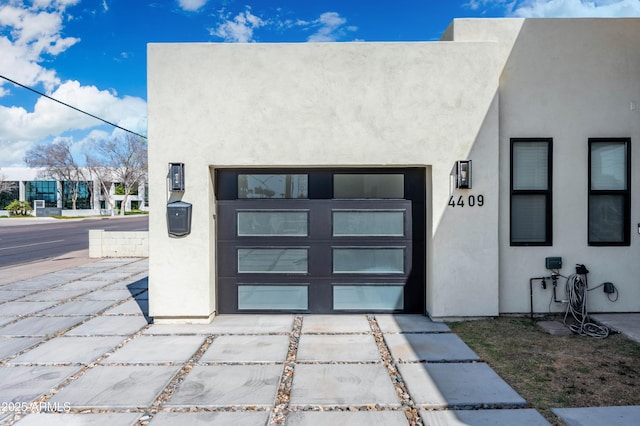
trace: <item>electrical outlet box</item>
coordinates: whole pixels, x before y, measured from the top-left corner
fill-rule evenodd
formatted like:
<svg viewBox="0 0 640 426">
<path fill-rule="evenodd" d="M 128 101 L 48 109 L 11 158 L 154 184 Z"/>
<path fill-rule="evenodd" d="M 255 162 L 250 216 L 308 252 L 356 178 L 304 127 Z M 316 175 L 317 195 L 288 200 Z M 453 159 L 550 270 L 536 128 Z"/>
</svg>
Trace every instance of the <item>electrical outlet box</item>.
<svg viewBox="0 0 640 426">
<path fill-rule="evenodd" d="M 562 258 L 560 257 L 546 257 L 545 260 L 545 265 L 546 269 L 553 270 L 558 270 L 562 268 Z"/>
</svg>

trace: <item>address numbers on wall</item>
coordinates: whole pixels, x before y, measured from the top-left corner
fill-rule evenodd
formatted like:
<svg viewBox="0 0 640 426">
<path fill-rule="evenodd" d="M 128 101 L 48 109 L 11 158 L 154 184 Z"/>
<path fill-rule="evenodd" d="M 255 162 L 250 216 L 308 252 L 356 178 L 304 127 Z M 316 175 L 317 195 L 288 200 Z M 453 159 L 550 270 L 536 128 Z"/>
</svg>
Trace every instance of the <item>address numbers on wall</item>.
<svg viewBox="0 0 640 426">
<path fill-rule="evenodd" d="M 482 207 L 484 204 L 484 197 L 481 193 L 480 195 L 467 195 L 469 196 L 457 195 L 459 196 L 454 195 L 450 197 L 448 204 L 451 207 Z"/>
</svg>

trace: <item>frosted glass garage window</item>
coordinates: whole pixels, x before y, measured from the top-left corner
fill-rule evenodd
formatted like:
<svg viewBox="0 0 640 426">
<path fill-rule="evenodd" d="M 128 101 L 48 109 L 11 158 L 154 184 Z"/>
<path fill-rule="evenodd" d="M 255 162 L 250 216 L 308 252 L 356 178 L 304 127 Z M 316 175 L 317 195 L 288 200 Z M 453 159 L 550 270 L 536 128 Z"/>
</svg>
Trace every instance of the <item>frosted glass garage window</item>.
<svg viewBox="0 0 640 426">
<path fill-rule="evenodd" d="M 405 218 L 405 211 L 333 211 L 333 236 L 404 236 Z"/>
<path fill-rule="evenodd" d="M 304 199 L 308 198 L 308 176 L 305 174 L 238 174 L 238 199 Z"/>
<path fill-rule="evenodd" d="M 238 285 L 238 310 L 308 310 L 308 287 L 305 285 Z"/>
<path fill-rule="evenodd" d="M 334 174 L 334 198 L 340 199 L 349 198 L 397 199 L 404 198 L 404 174 Z"/>
<path fill-rule="evenodd" d="M 308 236 L 308 211 L 237 211 L 237 236 Z"/>
<path fill-rule="evenodd" d="M 333 288 L 333 310 L 401 310 L 404 306 L 404 287 L 397 285 L 393 286 L 377 285 L 335 285 Z"/>
<path fill-rule="evenodd" d="M 237 252 L 238 260 L 238 273 L 307 273 L 308 269 L 308 250 L 305 248 L 239 248 Z"/>
<path fill-rule="evenodd" d="M 404 273 L 405 250 L 403 247 L 392 248 L 333 248 L 333 273 L 339 273 L 383 274 L 400 274 Z"/>
</svg>

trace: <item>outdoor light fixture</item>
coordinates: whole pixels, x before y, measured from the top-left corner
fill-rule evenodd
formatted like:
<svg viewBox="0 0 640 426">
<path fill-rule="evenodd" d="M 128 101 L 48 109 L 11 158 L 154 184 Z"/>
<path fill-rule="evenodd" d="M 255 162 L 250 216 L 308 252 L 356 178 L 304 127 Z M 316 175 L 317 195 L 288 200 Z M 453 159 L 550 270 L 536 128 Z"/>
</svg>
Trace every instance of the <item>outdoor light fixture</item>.
<svg viewBox="0 0 640 426">
<path fill-rule="evenodd" d="M 169 167 L 170 189 L 172 191 L 185 191 L 184 170 L 184 163 L 170 163 Z"/>
<path fill-rule="evenodd" d="M 456 188 L 461 189 L 472 189 L 472 174 L 471 160 L 461 160 L 456 162 L 455 169 L 455 176 Z"/>
</svg>

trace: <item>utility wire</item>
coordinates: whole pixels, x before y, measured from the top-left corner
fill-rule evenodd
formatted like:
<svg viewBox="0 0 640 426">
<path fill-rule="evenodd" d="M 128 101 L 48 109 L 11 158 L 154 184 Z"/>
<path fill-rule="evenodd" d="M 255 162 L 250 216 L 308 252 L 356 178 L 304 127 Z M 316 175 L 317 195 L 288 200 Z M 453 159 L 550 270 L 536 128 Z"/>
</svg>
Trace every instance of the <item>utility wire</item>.
<svg viewBox="0 0 640 426">
<path fill-rule="evenodd" d="M 147 137 L 133 131 L 129 130 L 95 115 L 85 111 L 61 101 L 32 88 L 17 82 L 2 75 L 0 75 L 0 78 L 4 79 L 18 86 L 26 89 L 65 106 L 84 114 L 101 121 L 116 128 L 117 128 L 135 135 L 144 139 L 147 139 Z"/>
</svg>

